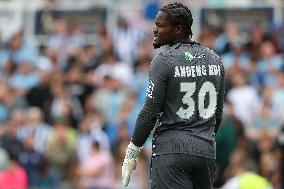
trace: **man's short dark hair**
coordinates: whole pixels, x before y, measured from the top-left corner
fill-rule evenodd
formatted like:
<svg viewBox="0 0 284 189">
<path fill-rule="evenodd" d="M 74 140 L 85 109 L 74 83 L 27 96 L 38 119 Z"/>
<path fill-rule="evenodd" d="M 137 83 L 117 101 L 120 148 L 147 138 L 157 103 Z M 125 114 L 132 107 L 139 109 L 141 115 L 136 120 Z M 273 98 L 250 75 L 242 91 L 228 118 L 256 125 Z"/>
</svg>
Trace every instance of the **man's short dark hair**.
<svg viewBox="0 0 284 189">
<path fill-rule="evenodd" d="M 159 10 L 165 13 L 166 13 L 171 23 L 176 26 L 177 25 L 181 25 L 184 29 L 186 33 L 185 34 L 189 36 L 190 35 L 192 35 L 192 30 L 191 28 L 193 21 L 192 15 L 190 9 L 182 3 L 181 3 L 176 2 L 165 5 Z"/>
</svg>

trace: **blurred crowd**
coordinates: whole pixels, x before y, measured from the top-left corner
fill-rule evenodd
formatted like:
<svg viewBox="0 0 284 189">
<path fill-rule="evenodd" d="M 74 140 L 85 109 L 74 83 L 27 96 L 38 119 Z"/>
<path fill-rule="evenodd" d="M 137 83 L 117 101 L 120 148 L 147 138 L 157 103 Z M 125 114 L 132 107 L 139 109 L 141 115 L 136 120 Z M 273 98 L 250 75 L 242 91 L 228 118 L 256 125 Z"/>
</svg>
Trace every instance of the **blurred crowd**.
<svg viewBox="0 0 284 189">
<path fill-rule="evenodd" d="M 20 188 L 43 189 L 55 188 L 98 189 L 114 189 L 123 188 L 120 180 L 122 161 L 134 127 L 137 114 L 142 106 L 147 89 L 149 65 L 156 52 L 152 47 L 152 34 L 141 30 L 128 23 L 127 19 L 119 18 L 116 29 L 111 36 L 105 27 L 100 30 L 98 43 L 93 45 L 86 43 L 79 25 L 74 26 L 63 19 L 58 19 L 46 45 L 37 46 L 35 41 L 28 38 L 23 30 L 19 30 L 5 43 L 1 43 L 0 50 L 0 189 Z M 237 184 L 251 184 L 246 179 L 253 180 L 254 185 L 268 184 L 277 189 L 281 187 L 281 175 L 284 141 L 282 136 L 284 121 L 284 65 L 283 60 L 284 44 L 282 28 L 278 28 L 267 31 L 260 26 L 252 26 L 248 37 L 244 39 L 237 23 L 229 22 L 222 28 L 203 26 L 196 37 L 198 42 L 216 51 L 222 58 L 226 71 L 226 96 L 223 123 L 216 138 L 217 146 L 217 168 L 215 186 L 232 189 Z M 151 151 L 151 138 L 145 145 L 136 170 L 132 176 L 129 188 L 144 189 L 149 188 L 149 171 Z"/>
<path fill-rule="evenodd" d="M 283 56 L 284 48 L 283 27 L 271 27 L 270 32 L 258 25 L 252 26 L 247 38 L 241 31 L 238 24 L 233 22 L 227 22 L 221 31 L 219 28 L 206 26 L 201 30 L 200 43 L 201 43 L 213 49 L 221 56 L 226 72 L 226 94 L 223 119 L 222 125 L 216 137 L 217 151 L 217 169 L 215 185 L 224 189 L 245 188 L 264 188 L 266 184 L 276 189 L 284 187 L 282 178 L 283 166 L 281 163 L 283 161 L 284 149 L 283 131 L 284 125 L 284 67 Z M 261 186 L 256 186 L 258 182 Z"/>
<path fill-rule="evenodd" d="M 142 106 L 148 83 L 148 72 L 151 59 L 153 55 L 152 42 L 152 36 L 130 25 L 126 19 L 120 17 L 117 29 L 111 37 L 105 28 L 102 28 L 99 34 L 99 43 L 90 46 L 84 39 L 79 26 L 74 27 L 63 19 L 58 19 L 46 45 L 36 46 L 35 42 L 29 39 L 22 30 L 15 33 L 7 43 L 1 44 L 0 57 L 0 161 L 0 189 L 19 188 L 90 188 L 105 189 L 120 188 L 121 167 L 126 147 L 129 142 L 139 110 Z M 145 146 L 145 151 L 138 166 L 138 170 L 132 180 L 132 188 L 147 188 L 148 182 L 148 169 L 150 152 Z M 147 148 L 151 150 L 151 145 Z"/>
</svg>

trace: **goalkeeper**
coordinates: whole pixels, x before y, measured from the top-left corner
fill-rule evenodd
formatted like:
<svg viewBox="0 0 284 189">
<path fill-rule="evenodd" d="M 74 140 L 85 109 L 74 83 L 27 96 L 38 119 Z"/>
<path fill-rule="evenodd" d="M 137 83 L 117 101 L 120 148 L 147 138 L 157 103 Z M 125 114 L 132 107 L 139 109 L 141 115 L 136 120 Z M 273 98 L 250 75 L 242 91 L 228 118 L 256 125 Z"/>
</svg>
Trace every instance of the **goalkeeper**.
<svg viewBox="0 0 284 189">
<path fill-rule="evenodd" d="M 159 54 L 154 57 L 150 67 L 149 80 L 149 84 L 144 105 L 138 116 L 132 138 L 128 146 L 122 167 L 122 181 L 125 187 L 129 184 L 131 173 L 136 167 L 139 155 L 147 138 L 150 134 L 156 122 L 158 123 L 153 134 L 152 147 L 151 170 L 151 189 L 208 189 L 213 188 L 213 184 L 215 172 L 215 135 L 221 122 L 223 105 L 224 91 L 224 69 L 219 56 L 211 50 L 191 40 L 192 32 L 191 28 L 193 21 L 191 11 L 185 5 L 178 3 L 172 3 L 162 7 L 156 16 L 153 32 L 154 37 L 153 42 L 154 49 L 165 46 Z"/>
</svg>

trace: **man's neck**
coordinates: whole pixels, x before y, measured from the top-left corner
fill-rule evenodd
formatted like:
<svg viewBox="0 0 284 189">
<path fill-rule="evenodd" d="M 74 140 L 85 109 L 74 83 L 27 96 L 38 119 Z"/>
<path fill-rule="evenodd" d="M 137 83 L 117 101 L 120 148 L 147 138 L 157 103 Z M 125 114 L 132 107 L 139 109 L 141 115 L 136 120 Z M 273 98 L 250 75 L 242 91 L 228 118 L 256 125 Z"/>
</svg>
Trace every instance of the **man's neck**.
<svg viewBox="0 0 284 189">
<path fill-rule="evenodd" d="M 188 43 L 192 42 L 191 38 L 189 37 L 185 37 L 187 38 L 178 38 L 171 43 L 170 46 L 173 46 L 174 44 L 181 43 Z"/>
</svg>

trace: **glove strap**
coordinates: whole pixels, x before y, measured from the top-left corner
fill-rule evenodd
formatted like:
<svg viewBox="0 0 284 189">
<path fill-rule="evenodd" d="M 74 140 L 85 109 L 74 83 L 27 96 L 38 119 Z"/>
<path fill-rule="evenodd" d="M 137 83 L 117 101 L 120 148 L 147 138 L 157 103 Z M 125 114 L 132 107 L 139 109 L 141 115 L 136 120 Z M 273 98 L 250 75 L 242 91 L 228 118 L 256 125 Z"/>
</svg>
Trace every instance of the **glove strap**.
<svg viewBox="0 0 284 189">
<path fill-rule="evenodd" d="M 127 148 L 126 153 L 126 154 L 125 158 L 128 159 L 136 158 L 138 157 L 140 153 L 143 148 L 143 145 L 142 147 L 138 147 L 131 142 L 130 142 Z"/>
</svg>

